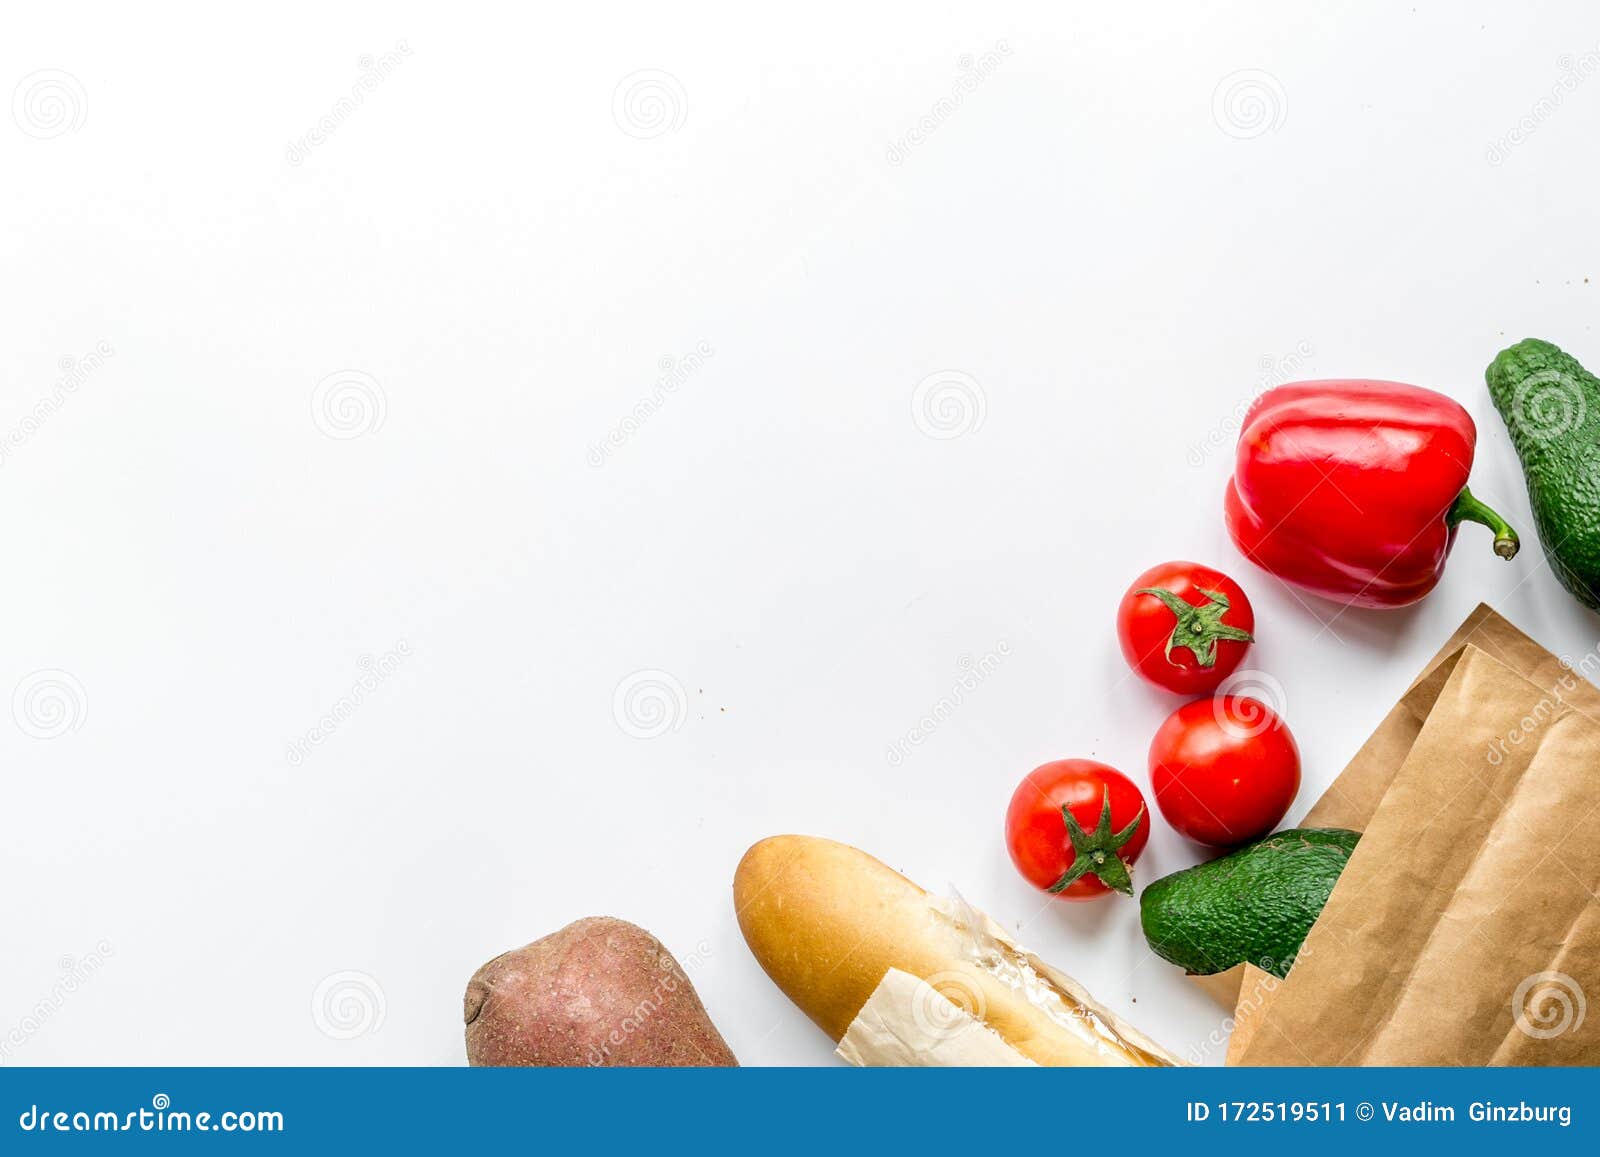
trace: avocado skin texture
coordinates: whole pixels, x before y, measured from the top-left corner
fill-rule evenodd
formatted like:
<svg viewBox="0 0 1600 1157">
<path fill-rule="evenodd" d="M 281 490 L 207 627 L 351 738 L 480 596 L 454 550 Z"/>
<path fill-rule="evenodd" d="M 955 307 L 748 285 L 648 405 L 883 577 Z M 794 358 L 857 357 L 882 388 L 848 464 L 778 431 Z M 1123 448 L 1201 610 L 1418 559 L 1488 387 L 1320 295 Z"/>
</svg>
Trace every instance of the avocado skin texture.
<svg viewBox="0 0 1600 1157">
<path fill-rule="evenodd" d="M 1489 392 L 1521 461 L 1541 545 L 1559 582 L 1585 605 L 1600 611 L 1600 382 L 1576 360 L 1549 342 L 1528 338 L 1500 352 L 1485 371 Z"/>
<path fill-rule="evenodd" d="M 1359 832 L 1331 828 L 1310 828 L 1281 831 L 1215 860 L 1163 877 L 1146 887 L 1140 898 L 1142 928 L 1153 952 L 1193 974 L 1213 974 L 1247 961 L 1281 978 L 1286 975 L 1309 930 L 1320 913 L 1359 838 Z"/>
</svg>

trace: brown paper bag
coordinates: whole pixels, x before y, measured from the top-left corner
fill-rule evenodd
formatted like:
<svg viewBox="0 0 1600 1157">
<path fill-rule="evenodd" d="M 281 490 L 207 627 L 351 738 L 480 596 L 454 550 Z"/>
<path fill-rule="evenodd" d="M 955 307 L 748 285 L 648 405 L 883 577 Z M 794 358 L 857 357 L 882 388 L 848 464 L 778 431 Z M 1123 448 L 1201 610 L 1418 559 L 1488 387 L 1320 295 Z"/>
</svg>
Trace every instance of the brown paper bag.
<svg viewBox="0 0 1600 1157">
<path fill-rule="evenodd" d="M 1600 720 L 1600 690 L 1585 680 L 1600 677 L 1600 655 L 1586 654 L 1569 669 L 1567 662 L 1548 651 L 1487 606 L 1480 603 L 1439 650 L 1340 775 L 1308 813 L 1300 825 L 1365 829 L 1393 778 L 1410 751 L 1450 674 L 1462 648 L 1470 643 L 1552 695 Z M 1216 975 L 1191 978 L 1217 1002 L 1232 1011 L 1232 1034 L 1227 1054 L 1228 1064 L 1238 1063 L 1253 1034 L 1256 1017 L 1270 1003 L 1282 981 L 1252 966 L 1242 965 Z"/>
<path fill-rule="evenodd" d="M 1461 650 L 1468 643 L 1488 653 L 1553 696 L 1600 720 L 1600 691 L 1585 680 L 1600 677 L 1600 657 L 1591 652 L 1573 664 L 1577 672 L 1485 605 L 1479 604 L 1423 670 L 1405 696 L 1393 708 L 1336 781 L 1305 817 L 1303 826 L 1331 826 L 1364 829 L 1421 730 L 1455 664 Z M 1227 1063 L 1239 1064 L 1252 1037 L 1258 1016 L 1271 1002 L 1282 981 L 1252 966 L 1244 965 L 1216 975 L 1191 978 L 1219 1003 L 1233 1011 Z"/>
<path fill-rule="evenodd" d="M 1357 827 L 1365 833 L 1286 981 L 1276 982 L 1236 1028 L 1229 1062 L 1245 1064 L 1600 1064 L 1600 1024 L 1586 1020 L 1587 989 L 1600 992 L 1600 846 L 1592 827 L 1600 811 L 1600 691 L 1482 606 L 1451 642 L 1468 644 L 1434 661 L 1307 818 L 1309 824 Z"/>
<path fill-rule="evenodd" d="M 1344 770 L 1302 820 L 1299 826 L 1340 827 L 1363 830 L 1412 746 L 1453 667 L 1459 651 L 1469 643 L 1500 661 L 1514 672 L 1595 719 L 1600 720 L 1600 691 L 1585 679 L 1600 679 L 1600 656 L 1591 653 L 1573 664 L 1577 670 L 1530 638 L 1485 604 L 1479 604 L 1435 655 Z M 1225 1008 L 1234 1009 L 1246 981 L 1258 979 L 1241 966 L 1213 976 L 1192 978 Z"/>
<path fill-rule="evenodd" d="M 1432 659 L 1343 771 L 1298 825 L 1302 827 L 1347 827 L 1362 832 L 1399 769 L 1456 663 L 1456 654 L 1470 642 L 1530 681 L 1551 689 L 1572 676 L 1557 658 L 1481 602 Z M 1273 992 L 1275 978 L 1250 965 L 1239 965 L 1212 976 L 1191 976 L 1197 985 L 1224 1008 L 1238 1008 L 1246 1019 L 1258 1002 L 1245 997 Z M 1594 714 L 1600 715 L 1600 692 L 1592 689 Z"/>
<path fill-rule="evenodd" d="M 1542 658 L 1554 658 L 1485 606 L 1480 605 L 1401 698 L 1346 768 L 1298 825 L 1365 830 L 1395 775 L 1407 757 L 1463 651 L 1462 637 L 1470 637 L 1519 662 L 1524 669 L 1543 672 Z M 1225 1063 L 1240 1064 L 1260 1019 L 1283 981 L 1247 963 L 1212 977 L 1195 977 L 1218 1002 L 1233 1002 L 1232 1028 Z"/>
</svg>

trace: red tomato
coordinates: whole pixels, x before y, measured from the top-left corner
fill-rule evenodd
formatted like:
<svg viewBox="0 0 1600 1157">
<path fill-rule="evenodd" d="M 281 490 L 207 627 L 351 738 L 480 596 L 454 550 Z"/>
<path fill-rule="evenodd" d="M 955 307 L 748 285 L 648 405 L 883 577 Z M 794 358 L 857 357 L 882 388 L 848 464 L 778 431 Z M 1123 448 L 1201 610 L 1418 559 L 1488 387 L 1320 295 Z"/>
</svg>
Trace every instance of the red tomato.
<svg viewBox="0 0 1600 1157">
<path fill-rule="evenodd" d="M 1172 561 L 1151 568 L 1138 577 L 1123 596 L 1117 612 L 1117 632 L 1122 652 L 1130 667 L 1147 680 L 1166 689 L 1188 695 L 1209 694 L 1238 666 L 1253 637 L 1254 615 L 1248 599 L 1235 581 L 1218 571 L 1192 562 Z"/>
<path fill-rule="evenodd" d="M 1118 770 L 1091 760 L 1067 759 L 1044 764 L 1025 777 L 1012 796 L 1006 818 L 1006 837 L 1009 854 L 1020 873 L 1039 889 L 1069 900 L 1091 899 L 1114 890 L 1133 894 L 1128 870 L 1139 857 L 1149 838 L 1148 810 L 1139 788 Z"/>
<path fill-rule="evenodd" d="M 1158 808 L 1169 823 L 1182 834 L 1201 843 L 1219 847 L 1235 846 L 1270 832 L 1284 816 L 1298 791 L 1301 776 L 1298 748 L 1288 728 L 1271 708 L 1255 699 L 1229 695 L 1196 700 L 1174 711 L 1159 728 L 1150 747 L 1149 770 Z"/>
</svg>

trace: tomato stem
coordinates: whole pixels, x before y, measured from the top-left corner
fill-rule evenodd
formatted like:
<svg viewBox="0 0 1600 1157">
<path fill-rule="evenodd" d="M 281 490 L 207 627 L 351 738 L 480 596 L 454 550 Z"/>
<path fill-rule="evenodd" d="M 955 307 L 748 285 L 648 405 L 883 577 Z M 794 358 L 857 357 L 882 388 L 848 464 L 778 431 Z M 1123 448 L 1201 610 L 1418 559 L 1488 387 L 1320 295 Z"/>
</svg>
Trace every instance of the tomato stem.
<svg viewBox="0 0 1600 1157">
<path fill-rule="evenodd" d="M 1165 655 L 1169 662 L 1176 666 L 1171 654 L 1176 647 L 1190 650 L 1200 668 L 1209 668 L 1215 665 L 1218 641 L 1226 640 L 1250 643 L 1254 638 L 1249 632 L 1222 621 L 1222 617 L 1230 608 L 1230 601 L 1222 592 L 1200 589 L 1208 601 L 1199 605 L 1192 604 L 1171 591 L 1157 587 L 1139 589 L 1136 593 L 1156 596 L 1175 616 L 1177 621 L 1166 641 Z"/>
<path fill-rule="evenodd" d="M 1083 876 L 1093 874 L 1108 888 L 1132 896 L 1132 883 L 1128 865 L 1116 852 L 1134 836 L 1144 819 L 1147 810 L 1141 805 L 1139 812 L 1130 823 L 1119 832 L 1112 833 L 1109 787 L 1103 790 L 1102 808 L 1098 823 L 1092 832 L 1086 832 L 1065 804 L 1061 810 L 1075 859 L 1065 872 L 1047 891 L 1057 895 Z"/>
</svg>

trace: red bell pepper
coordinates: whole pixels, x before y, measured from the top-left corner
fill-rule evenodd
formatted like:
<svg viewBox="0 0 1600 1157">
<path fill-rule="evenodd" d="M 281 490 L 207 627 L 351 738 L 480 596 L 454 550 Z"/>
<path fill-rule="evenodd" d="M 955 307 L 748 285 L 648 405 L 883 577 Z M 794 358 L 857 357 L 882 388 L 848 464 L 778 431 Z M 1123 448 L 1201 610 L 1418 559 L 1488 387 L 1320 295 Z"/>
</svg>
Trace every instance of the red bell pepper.
<svg viewBox="0 0 1600 1157">
<path fill-rule="evenodd" d="M 1330 380 L 1290 383 L 1261 394 L 1246 414 L 1238 441 L 1235 473 L 1228 486 L 1225 503 L 1227 526 L 1237 546 L 1254 562 L 1283 579 L 1349 605 L 1394 608 L 1423 598 L 1437 584 L 1461 521 L 1478 522 L 1493 529 L 1495 553 L 1510 560 L 1520 546 L 1514 529 L 1467 490 L 1477 434 L 1471 417 L 1458 403 L 1433 391 L 1402 383 L 1364 380 Z"/>
</svg>

